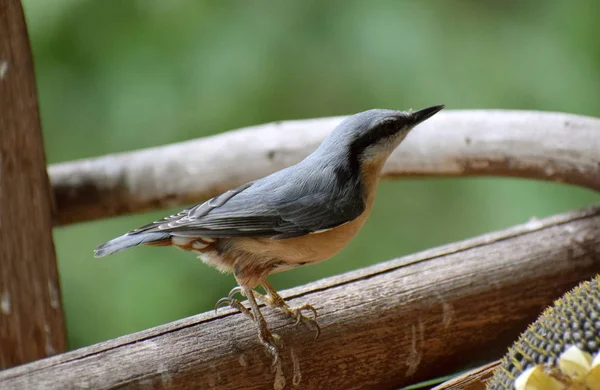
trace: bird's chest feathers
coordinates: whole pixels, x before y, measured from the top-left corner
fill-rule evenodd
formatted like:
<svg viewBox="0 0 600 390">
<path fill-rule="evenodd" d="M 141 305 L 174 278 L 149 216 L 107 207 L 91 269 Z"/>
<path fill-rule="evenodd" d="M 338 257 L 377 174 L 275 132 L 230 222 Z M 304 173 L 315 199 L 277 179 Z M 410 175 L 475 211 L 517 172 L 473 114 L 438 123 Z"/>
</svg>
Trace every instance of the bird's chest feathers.
<svg viewBox="0 0 600 390">
<path fill-rule="evenodd" d="M 360 229 L 366 220 L 367 216 L 367 209 L 359 217 L 347 223 L 331 229 L 294 238 L 279 240 L 274 240 L 266 237 L 252 238 L 248 238 L 235 242 L 236 249 L 249 253 L 259 258 L 285 263 L 299 264 L 320 262 L 333 256 L 343 249 L 356 234 Z"/>
</svg>

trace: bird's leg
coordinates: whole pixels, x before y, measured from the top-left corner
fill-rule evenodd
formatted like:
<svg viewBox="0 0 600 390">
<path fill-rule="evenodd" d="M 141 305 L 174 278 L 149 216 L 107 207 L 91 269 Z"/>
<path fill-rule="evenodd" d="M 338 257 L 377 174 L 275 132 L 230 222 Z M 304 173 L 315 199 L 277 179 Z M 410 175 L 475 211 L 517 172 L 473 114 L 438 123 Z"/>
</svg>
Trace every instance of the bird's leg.
<svg viewBox="0 0 600 390">
<path fill-rule="evenodd" d="M 254 319 L 259 331 L 259 338 L 261 342 L 266 348 L 269 353 L 273 356 L 273 365 L 276 365 L 279 359 L 279 344 L 280 340 L 278 336 L 274 334 L 269 330 L 266 322 L 260 311 L 254 295 L 256 293 L 250 288 L 242 287 L 244 293 L 247 297 L 253 314 Z"/>
<path fill-rule="evenodd" d="M 319 338 L 320 332 L 320 328 L 317 321 L 317 311 L 312 305 L 306 304 L 296 307 L 290 307 L 271 285 L 266 280 L 260 285 L 264 288 L 268 295 L 266 296 L 258 294 L 259 299 L 272 308 L 277 308 L 290 316 L 296 320 L 296 326 L 301 322 L 305 322 L 314 327 L 316 332 L 315 339 Z M 312 318 L 305 316 L 302 312 L 303 310 L 307 310 L 311 311 L 313 315 Z"/>
<path fill-rule="evenodd" d="M 219 307 L 226 305 L 236 309 L 251 319 L 257 324 L 259 331 L 259 338 L 268 351 L 273 357 L 273 365 L 275 365 L 279 358 L 279 348 L 277 344 L 279 340 L 278 336 L 270 332 L 264 319 L 258 308 L 258 306 L 254 297 L 255 292 L 251 289 L 245 289 L 239 286 L 235 286 L 229 293 L 227 297 L 224 297 L 218 300 L 215 306 L 215 313 Z M 252 310 L 252 312 L 245 307 L 239 300 L 233 297 L 238 293 L 243 296 L 247 296 Z"/>
<path fill-rule="evenodd" d="M 218 308 L 224 305 L 226 305 L 235 309 L 236 309 L 253 320 L 254 320 L 254 316 L 239 300 L 234 298 L 235 295 L 239 293 L 239 294 L 244 295 L 244 292 L 242 288 L 236 285 L 229 293 L 227 297 L 224 297 L 218 300 L 215 306 L 215 314 Z"/>
</svg>

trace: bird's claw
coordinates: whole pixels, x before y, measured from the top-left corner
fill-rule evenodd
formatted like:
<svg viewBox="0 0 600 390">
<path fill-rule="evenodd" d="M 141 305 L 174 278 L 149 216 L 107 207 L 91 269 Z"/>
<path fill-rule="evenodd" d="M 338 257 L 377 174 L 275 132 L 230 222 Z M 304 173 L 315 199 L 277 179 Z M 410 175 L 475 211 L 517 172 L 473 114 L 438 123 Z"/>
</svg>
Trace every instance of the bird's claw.
<svg viewBox="0 0 600 390">
<path fill-rule="evenodd" d="M 315 328 L 316 333 L 314 339 L 316 340 L 320 334 L 320 327 L 317 321 L 317 311 L 311 304 L 306 304 L 296 307 L 289 307 L 282 297 L 268 284 L 264 285 L 263 286 L 268 293 L 268 295 L 257 294 L 258 298 L 270 307 L 279 309 L 280 310 L 296 320 L 295 325 L 297 326 L 300 322 L 304 322 Z M 312 318 L 306 316 L 301 312 L 304 310 L 308 310 L 312 312 Z"/>
<path fill-rule="evenodd" d="M 317 321 L 317 311 L 312 305 L 308 304 L 303 305 L 298 307 L 289 308 L 288 312 L 292 317 L 296 319 L 295 327 L 296 326 L 301 323 L 299 322 L 304 322 L 315 328 L 316 333 L 314 338 L 315 340 L 319 337 L 320 333 L 320 327 Z M 304 310 L 308 310 L 312 312 L 312 318 L 304 315 L 302 312 Z"/>
<path fill-rule="evenodd" d="M 220 299 L 216 302 L 215 307 L 215 313 L 217 312 L 218 308 L 219 308 L 224 305 L 232 306 L 231 305 L 232 301 L 237 300 L 233 298 L 236 294 L 240 293 L 241 295 L 242 289 L 238 286 L 236 286 L 229 292 L 227 296 Z"/>
<path fill-rule="evenodd" d="M 272 366 L 276 366 L 279 361 L 279 351 L 283 344 L 283 342 L 278 335 L 274 334 L 267 330 L 266 332 L 259 334 L 259 338 L 261 342 L 268 352 L 273 358 Z"/>
<path fill-rule="evenodd" d="M 244 295 L 241 287 L 237 286 L 230 291 L 227 296 L 220 299 L 216 302 L 215 307 L 215 315 L 221 306 L 228 306 L 237 310 L 253 319 L 254 319 L 253 314 L 237 299 L 233 297 L 237 294 Z"/>
</svg>

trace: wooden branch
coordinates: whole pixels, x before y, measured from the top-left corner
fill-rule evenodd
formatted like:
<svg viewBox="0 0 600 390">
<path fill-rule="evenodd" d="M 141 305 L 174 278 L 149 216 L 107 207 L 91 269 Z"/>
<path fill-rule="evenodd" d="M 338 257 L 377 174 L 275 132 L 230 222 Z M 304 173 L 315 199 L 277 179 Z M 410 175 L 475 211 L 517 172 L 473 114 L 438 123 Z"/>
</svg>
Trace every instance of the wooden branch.
<svg viewBox="0 0 600 390">
<path fill-rule="evenodd" d="M 496 369 L 500 365 L 500 361 L 495 361 L 458 376 L 435 387 L 431 390 L 486 390 L 486 382 L 493 376 Z"/>
<path fill-rule="evenodd" d="M 19 0 L 1 0 L 0 5 L 0 369 L 28 362 L 65 350 L 65 332 L 60 301 L 60 293 L 56 261 L 52 237 L 52 203 L 41 134 L 33 66 L 23 12 Z"/>
<path fill-rule="evenodd" d="M 270 359 L 258 342 L 255 329 L 244 316 L 231 310 L 206 313 L 22 366 L 0 372 L 0 389 L 91 388 L 114 389 L 142 388 L 165 389 L 217 388 L 222 389 L 302 388 L 306 389 L 395 388 L 452 373 L 478 361 L 489 361 L 502 356 L 508 346 L 542 309 L 578 283 L 600 272 L 600 206 L 530 223 L 315 282 L 283 293 L 292 305 L 310 302 L 318 309 L 322 332 L 319 340 L 313 341 L 313 331 L 301 326 L 296 328 L 284 317 L 271 310 L 264 309 L 267 320 L 285 343 L 281 363 L 271 370 Z"/>
<path fill-rule="evenodd" d="M 309 154 L 342 118 L 338 117 L 275 123 L 238 130 L 219 135 L 161 147 L 54 165 L 48 168 L 57 204 L 55 223 L 59 225 L 158 208 L 203 201 L 233 187 L 261 177 L 299 161 Z M 384 172 L 384 176 L 451 176 L 484 175 L 513 176 L 558 181 L 600 190 L 600 166 L 597 152 L 600 148 L 600 119 L 566 114 L 518 111 L 484 111 L 443 111 L 418 127 L 390 158 Z"/>
</svg>

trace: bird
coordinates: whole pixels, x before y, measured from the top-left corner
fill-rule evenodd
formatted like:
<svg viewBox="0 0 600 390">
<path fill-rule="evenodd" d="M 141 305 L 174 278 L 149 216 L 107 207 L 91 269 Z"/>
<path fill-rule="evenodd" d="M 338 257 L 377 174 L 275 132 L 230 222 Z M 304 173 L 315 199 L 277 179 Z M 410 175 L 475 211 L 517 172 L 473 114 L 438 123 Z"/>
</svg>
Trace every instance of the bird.
<svg viewBox="0 0 600 390">
<path fill-rule="evenodd" d="M 260 310 L 257 300 L 292 317 L 298 323 L 302 321 L 315 328 L 317 338 L 320 332 L 316 309 L 309 304 L 291 308 L 267 280 L 268 275 L 327 260 L 340 252 L 356 235 L 367 219 L 371 211 L 381 171 L 386 160 L 413 128 L 442 110 L 445 105 L 437 105 L 418 110 L 399 111 L 388 109 L 372 109 L 348 116 L 330 132 L 314 152 L 298 163 L 225 192 L 205 202 L 133 230 L 95 248 L 95 257 L 104 257 L 138 245 L 171 246 L 195 253 L 204 262 L 223 272 L 232 273 L 238 285 L 227 296 L 218 301 L 215 310 L 224 304 L 236 309 L 255 322 L 259 340 L 276 363 L 283 343 L 277 335 L 271 332 Z M 247 298 L 249 309 L 235 297 L 238 293 Z M 255 291 L 260 285 L 266 294 Z M 311 318 L 304 314 L 310 312 Z"/>
</svg>

